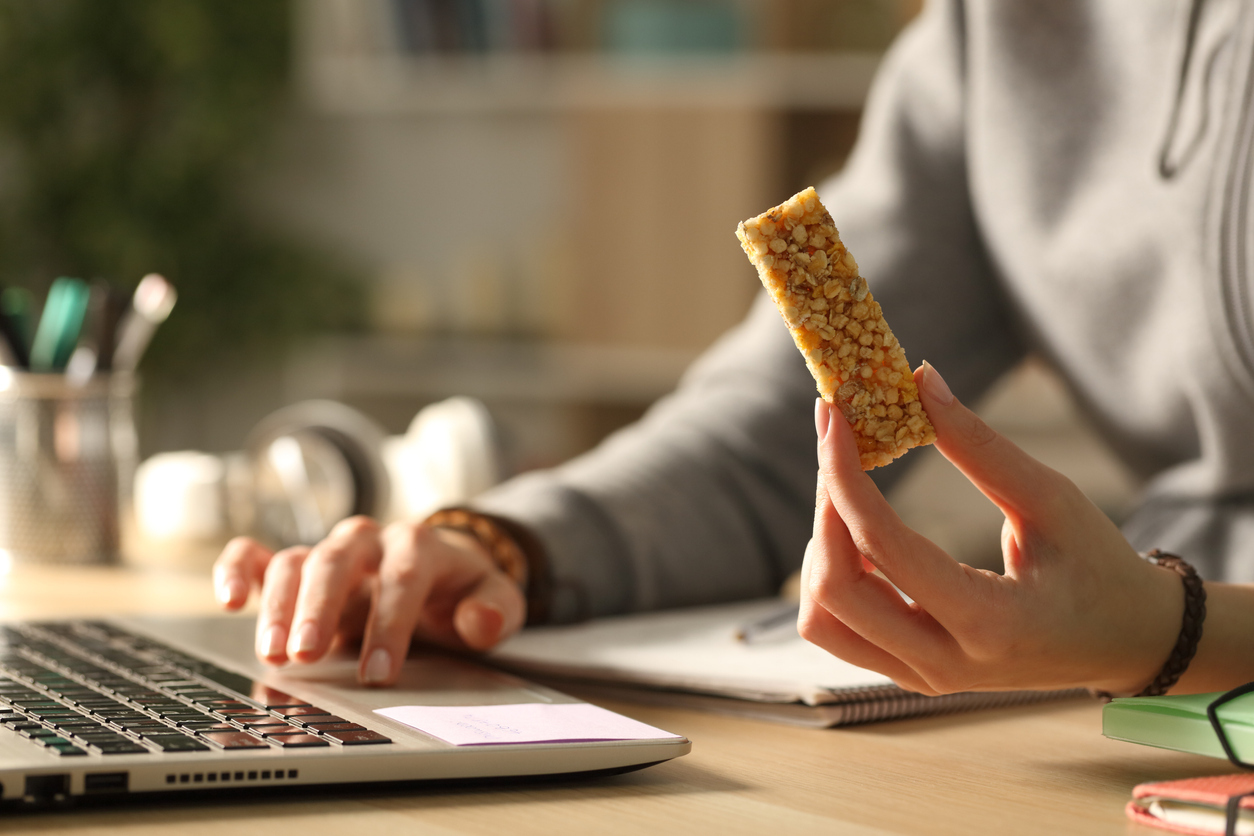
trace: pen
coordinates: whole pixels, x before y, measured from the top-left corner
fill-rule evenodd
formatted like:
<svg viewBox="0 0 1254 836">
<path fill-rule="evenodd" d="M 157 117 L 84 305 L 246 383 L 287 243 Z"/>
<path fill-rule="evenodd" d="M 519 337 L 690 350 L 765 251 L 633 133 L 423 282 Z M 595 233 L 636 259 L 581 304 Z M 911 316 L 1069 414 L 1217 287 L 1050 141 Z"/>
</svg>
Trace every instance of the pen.
<svg viewBox="0 0 1254 836">
<path fill-rule="evenodd" d="M 736 640 L 746 644 L 751 644 L 771 636 L 782 637 L 795 635 L 795 627 L 799 612 L 799 604 L 786 604 L 775 611 L 761 618 L 742 624 L 736 631 Z M 793 628 L 789 633 L 784 630 L 789 627 Z"/>
<path fill-rule="evenodd" d="M 156 329 L 169 315 L 177 299 L 175 288 L 163 277 L 154 273 L 144 277 L 137 286 L 130 307 L 119 324 L 112 364 L 114 370 L 124 372 L 135 371 Z"/>
<path fill-rule="evenodd" d="M 0 341 L 8 350 L 2 363 L 26 369 L 29 365 L 29 311 L 33 304 L 30 293 L 23 288 L 11 288 L 0 289 Z"/>
<path fill-rule="evenodd" d="M 36 372 L 53 372 L 62 370 L 68 361 L 80 334 L 87 308 L 89 292 L 87 284 L 80 279 L 61 277 L 54 281 L 49 291 L 30 349 L 30 367 Z"/>
<path fill-rule="evenodd" d="M 106 370 L 111 366 L 119 308 L 119 296 L 107 282 L 97 279 L 91 283 L 83 326 L 76 346 L 65 367 L 67 382 L 74 386 L 81 386 L 87 383 L 98 370 Z"/>
</svg>

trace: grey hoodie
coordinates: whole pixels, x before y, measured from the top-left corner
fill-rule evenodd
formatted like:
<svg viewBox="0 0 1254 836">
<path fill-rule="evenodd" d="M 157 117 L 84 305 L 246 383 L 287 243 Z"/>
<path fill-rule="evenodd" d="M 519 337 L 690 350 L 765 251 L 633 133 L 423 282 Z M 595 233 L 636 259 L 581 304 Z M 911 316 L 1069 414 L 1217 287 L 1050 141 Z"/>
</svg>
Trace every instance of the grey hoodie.
<svg viewBox="0 0 1254 836">
<path fill-rule="evenodd" d="M 1210 578 L 1254 580 L 1254 219 L 1250 215 L 1254 151 L 1254 5 L 1233 0 L 1012 0 L 979 2 L 933 1 L 887 55 L 868 102 L 858 146 L 843 174 L 819 189 L 909 357 L 936 365 L 959 397 L 970 402 L 1030 351 L 1054 364 L 1093 423 L 1147 486 L 1143 503 L 1125 527 L 1133 546 L 1178 551 Z M 814 385 L 770 302 L 760 297 L 746 320 L 713 347 L 644 419 L 566 466 L 514 479 L 480 499 L 480 507 L 532 526 L 546 546 L 558 586 L 554 620 L 769 594 L 800 562 L 811 525 L 816 465 L 813 420 Z M 877 474 L 885 487 L 909 464 L 909 456 Z"/>
</svg>

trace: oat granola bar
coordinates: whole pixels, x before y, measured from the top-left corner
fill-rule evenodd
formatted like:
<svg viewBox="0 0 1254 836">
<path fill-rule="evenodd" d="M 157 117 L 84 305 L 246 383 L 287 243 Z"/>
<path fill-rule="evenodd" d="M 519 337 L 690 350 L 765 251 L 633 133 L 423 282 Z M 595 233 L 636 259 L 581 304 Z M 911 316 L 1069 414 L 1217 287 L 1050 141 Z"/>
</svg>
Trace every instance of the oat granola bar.
<svg viewBox="0 0 1254 836">
<path fill-rule="evenodd" d="M 759 276 L 783 316 L 826 402 L 837 404 L 854 431 L 864 471 L 889 463 L 911 448 L 932 443 L 936 433 L 921 405 L 908 360 L 884 319 L 854 259 L 843 244 L 833 222 L 813 188 L 808 188 L 779 206 L 740 224 L 736 234 Z"/>
</svg>

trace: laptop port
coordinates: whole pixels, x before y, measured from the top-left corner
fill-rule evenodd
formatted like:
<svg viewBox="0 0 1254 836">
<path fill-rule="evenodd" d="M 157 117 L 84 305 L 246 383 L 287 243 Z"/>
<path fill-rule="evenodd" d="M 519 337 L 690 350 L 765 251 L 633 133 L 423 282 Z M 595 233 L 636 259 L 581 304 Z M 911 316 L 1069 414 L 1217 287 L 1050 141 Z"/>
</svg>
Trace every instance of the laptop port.
<svg viewBox="0 0 1254 836">
<path fill-rule="evenodd" d="M 110 772 L 106 773 L 89 773 L 84 776 L 84 794 L 96 794 L 119 793 L 127 792 L 129 787 L 129 772 Z"/>
<path fill-rule="evenodd" d="M 44 775 L 27 775 L 25 781 L 24 800 L 31 803 L 46 803 L 52 801 L 61 801 L 68 797 L 70 790 L 70 774 L 46 774 Z"/>
</svg>

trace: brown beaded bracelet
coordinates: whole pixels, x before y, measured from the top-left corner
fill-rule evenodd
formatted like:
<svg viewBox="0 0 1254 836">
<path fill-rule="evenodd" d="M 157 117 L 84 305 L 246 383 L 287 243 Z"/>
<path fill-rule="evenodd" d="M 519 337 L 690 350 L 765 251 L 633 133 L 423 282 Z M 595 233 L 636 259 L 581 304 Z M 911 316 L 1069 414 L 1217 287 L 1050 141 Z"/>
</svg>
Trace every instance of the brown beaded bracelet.
<svg viewBox="0 0 1254 836">
<path fill-rule="evenodd" d="M 1206 594 L 1203 581 L 1192 566 L 1176 555 L 1154 549 L 1143 556 L 1149 561 L 1160 567 L 1174 571 L 1181 576 L 1185 595 L 1185 606 L 1180 632 L 1171 653 L 1159 673 L 1151 683 L 1134 696 L 1162 696 L 1175 685 L 1188 667 L 1195 655 L 1203 632 L 1203 624 L 1206 614 Z M 1114 696 L 1106 692 L 1094 691 L 1096 696 L 1108 701 Z"/>
<path fill-rule="evenodd" d="M 455 530 L 469 535 L 480 543 L 498 568 L 523 589 L 527 605 L 527 624 L 545 623 L 548 619 L 550 606 L 550 585 L 543 545 L 529 528 L 511 520 L 461 507 L 452 507 L 436 511 L 423 520 L 423 524 Z"/>
</svg>

